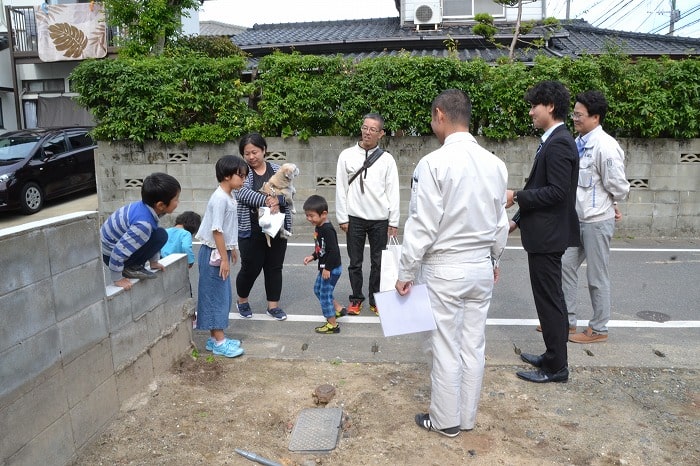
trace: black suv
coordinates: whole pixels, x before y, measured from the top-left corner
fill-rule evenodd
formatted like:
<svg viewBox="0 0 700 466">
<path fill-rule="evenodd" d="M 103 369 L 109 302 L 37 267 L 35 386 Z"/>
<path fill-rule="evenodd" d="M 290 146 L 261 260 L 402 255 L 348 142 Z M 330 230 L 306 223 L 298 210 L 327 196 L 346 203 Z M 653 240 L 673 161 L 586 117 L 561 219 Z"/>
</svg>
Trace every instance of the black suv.
<svg viewBox="0 0 700 466">
<path fill-rule="evenodd" d="M 0 211 L 19 209 L 28 214 L 33 214 L 42 208 L 44 201 L 83 190 L 96 188 L 94 151 L 97 146 L 88 133 L 92 128 L 84 127 L 66 127 L 64 128 L 39 128 L 7 132 L 0 135 Z"/>
</svg>

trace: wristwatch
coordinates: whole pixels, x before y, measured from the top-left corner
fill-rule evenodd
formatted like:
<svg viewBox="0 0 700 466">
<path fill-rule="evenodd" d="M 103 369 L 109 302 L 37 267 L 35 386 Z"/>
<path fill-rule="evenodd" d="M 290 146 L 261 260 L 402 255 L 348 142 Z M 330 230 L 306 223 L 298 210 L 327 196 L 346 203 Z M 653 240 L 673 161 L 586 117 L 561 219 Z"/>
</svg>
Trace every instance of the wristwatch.
<svg viewBox="0 0 700 466">
<path fill-rule="evenodd" d="M 514 203 L 518 203 L 517 192 L 517 191 L 513 193 L 513 201 Z"/>
</svg>

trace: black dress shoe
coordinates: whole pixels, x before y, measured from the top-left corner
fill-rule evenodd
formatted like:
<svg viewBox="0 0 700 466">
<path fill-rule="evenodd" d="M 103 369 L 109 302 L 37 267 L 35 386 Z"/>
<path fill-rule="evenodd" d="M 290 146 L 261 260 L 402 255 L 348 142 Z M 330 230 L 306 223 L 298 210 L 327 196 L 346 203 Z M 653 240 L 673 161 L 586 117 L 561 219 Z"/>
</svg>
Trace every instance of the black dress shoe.
<svg viewBox="0 0 700 466">
<path fill-rule="evenodd" d="M 519 377 L 524 380 L 536 383 L 563 382 L 568 382 L 569 372 L 568 367 L 565 367 L 554 373 L 547 372 L 541 369 L 534 371 L 520 371 L 515 374 Z"/>
<path fill-rule="evenodd" d="M 528 363 L 537 368 L 541 367 L 543 358 L 541 355 L 537 355 L 526 353 L 521 353 L 520 357 L 523 361 Z"/>
</svg>

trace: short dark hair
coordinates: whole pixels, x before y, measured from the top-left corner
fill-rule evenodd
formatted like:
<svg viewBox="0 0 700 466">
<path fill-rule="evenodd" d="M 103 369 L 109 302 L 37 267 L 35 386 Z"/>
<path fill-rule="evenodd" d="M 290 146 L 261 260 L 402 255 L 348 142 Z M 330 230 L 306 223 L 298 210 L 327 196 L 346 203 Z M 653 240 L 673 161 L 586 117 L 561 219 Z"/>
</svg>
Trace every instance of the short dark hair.
<svg viewBox="0 0 700 466">
<path fill-rule="evenodd" d="M 325 198 L 319 195 L 312 195 L 303 203 L 303 209 L 306 213 L 310 211 L 315 212 L 320 215 L 324 212 L 328 212 L 329 209 L 328 204 Z"/>
<path fill-rule="evenodd" d="M 252 144 L 260 149 L 265 153 L 267 149 L 267 144 L 265 139 L 258 133 L 248 133 L 242 137 L 239 143 L 239 152 L 242 157 L 244 153 L 244 147 L 248 144 Z"/>
<path fill-rule="evenodd" d="M 587 110 L 589 115 L 599 115 L 599 122 L 602 124 L 608 108 L 608 104 L 606 99 L 602 92 L 595 90 L 590 90 L 585 92 L 579 93 L 576 97 L 575 101 L 582 104 Z"/>
<path fill-rule="evenodd" d="M 463 124 L 469 127 L 471 116 L 472 107 L 470 99 L 466 93 L 458 89 L 447 89 L 437 96 L 433 102 L 431 111 L 433 115 L 438 107 L 440 108 L 450 122 Z"/>
<path fill-rule="evenodd" d="M 379 113 L 369 113 L 363 116 L 363 123 L 365 119 L 371 119 L 379 122 L 380 124 L 380 129 L 384 129 L 385 120 L 384 119 Z"/>
<path fill-rule="evenodd" d="M 226 178 L 236 174 L 244 178 L 247 177 L 249 169 L 245 160 L 238 156 L 230 155 L 225 155 L 216 162 L 215 169 L 216 177 L 218 182 L 222 182 Z"/>
<path fill-rule="evenodd" d="M 525 100 L 532 105 L 540 105 L 538 104 L 549 105 L 554 105 L 553 116 L 556 120 L 564 121 L 569 113 L 570 103 L 570 93 L 566 87 L 560 82 L 556 81 L 542 81 L 528 90 L 525 95 Z"/>
<path fill-rule="evenodd" d="M 180 193 L 181 187 L 178 181 L 173 176 L 160 172 L 156 172 L 146 177 L 143 181 L 141 192 L 141 197 L 143 202 L 151 207 L 155 207 L 158 202 L 162 202 L 167 205 Z"/>
<path fill-rule="evenodd" d="M 175 222 L 176 225 L 182 225 L 185 230 L 189 232 L 193 235 L 197 232 L 201 224 L 202 217 L 198 213 L 191 211 L 185 211 L 176 217 Z"/>
</svg>

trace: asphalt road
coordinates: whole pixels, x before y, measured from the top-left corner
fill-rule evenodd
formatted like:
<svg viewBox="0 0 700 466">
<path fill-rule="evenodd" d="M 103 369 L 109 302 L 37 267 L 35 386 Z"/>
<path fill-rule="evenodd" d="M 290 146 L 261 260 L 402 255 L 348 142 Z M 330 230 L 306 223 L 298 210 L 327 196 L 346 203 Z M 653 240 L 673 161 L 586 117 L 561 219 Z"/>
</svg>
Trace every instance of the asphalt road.
<svg viewBox="0 0 700 466">
<path fill-rule="evenodd" d="M 619 238 L 614 240 L 611 256 L 611 270 L 613 309 L 609 340 L 605 343 L 586 345 L 568 344 L 571 365 L 588 365 L 646 367 L 700 367 L 700 240 L 696 239 L 642 239 Z M 337 335 L 316 335 L 312 328 L 324 320 L 312 288 L 317 273 L 314 263 L 304 267 L 302 259 L 312 251 L 311 238 L 294 237 L 289 244 L 284 266 L 284 285 L 281 305 L 289 316 L 288 321 L 278 322 L 265 314 L 266 302 L 261 275 L 249 297 L 254 314 L 253 319 L 241 319 L 233 308 L 228 334 L 243 341 L 249 357 L 335 359 L 361 362 L 382 361 L 425 361 L 423 349 L 424 333 L 384 338 L 378 319 L 367 310 L 357 317 L 348 316 L 341 319 L 341 333 Z M 487 325 L 487 364 L 519 364 L 518 351 L 539 352 L 544 350 L 540 333 L 533 330 L 537 323 L 528 276 L 526 253 L 521 249 L 519 237 L 512 237 L 501 261 L 502 276 L 495 289 Z M 31 217 L 0 212 L 0 229 L 45 217 L 85 210 L 95 210 L 97 201 L 94 194 L 56 202 Z M 588 319 L 592 313 L 587 292 L 584 265 L 579 285 L 579 319 Z M 346 304 L 350 290 L 346 270 L 336 288 L 336 299 Z M 196 300 L 198 273 L 195 265 L 189 272 Z M 207 332 L 195 331 L 195 342 L 202 347 Z M 349 263 L 343 246 L 343 264 Z M 586 324 L 580 321 L 580 329 Z"/>
</svg>

